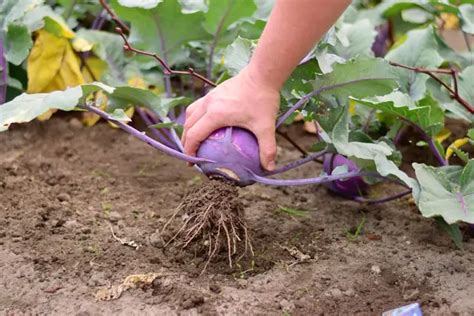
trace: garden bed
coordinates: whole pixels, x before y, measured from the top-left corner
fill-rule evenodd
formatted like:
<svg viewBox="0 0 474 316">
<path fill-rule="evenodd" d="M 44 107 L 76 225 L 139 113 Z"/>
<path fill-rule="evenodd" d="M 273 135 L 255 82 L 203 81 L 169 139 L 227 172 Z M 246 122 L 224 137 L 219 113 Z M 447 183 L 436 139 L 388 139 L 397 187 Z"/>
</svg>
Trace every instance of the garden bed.
<svg viewBox="0 0 474 316">
<path fill-rule="evenodd" d="M 18 126 L 0 135 L 0 248 L 0 314 L 74 314 L 78 315 L 159 313 L 250 314 L 374 314 L 413 302 L 419 302 L 426 313 L 468 315 L 474 308 L 472 276 L 474 272 L 474 240 L 465 233 L 465 251 L 457 250 L 449 237 L 430 220 L 422 217 L 414 204 L 408 198 L 380 205 L 367 206 L 332 196 L 323 186 L 310 186 L 281 188 L 256 185 L 239 189 L 239 198 L 243 205 L 255 255 L 245 257 L 230 268 L 225 250 L 217 255 L 202 274 L 207 258 L 200 253 L 163 246 L 161 229 L 188 191 L 205 184 L 208 180 L 188 170 L 185 164 L 161 154 L 127 134 L 103 124 L 86 130 L 74 116 L 54 117 L 48 122 Z M 116 288 L 128 275 L 155 273 L 153 281 L 122 292 L 120 297 L 107 301 L 106 288 Z M 282 163 L 298 157 L 298 153 L 288 147 L 280 147 L 278 161 Z M 319 164 L 311 164 L 288 174 L 297 177 L 318 173 Z M 398 190 L 396 186 L 387 185 L 374 189 L 381 194 Z M 305 144 L 305 136 L 299 134 L 298 139 Z"/>
</svg>

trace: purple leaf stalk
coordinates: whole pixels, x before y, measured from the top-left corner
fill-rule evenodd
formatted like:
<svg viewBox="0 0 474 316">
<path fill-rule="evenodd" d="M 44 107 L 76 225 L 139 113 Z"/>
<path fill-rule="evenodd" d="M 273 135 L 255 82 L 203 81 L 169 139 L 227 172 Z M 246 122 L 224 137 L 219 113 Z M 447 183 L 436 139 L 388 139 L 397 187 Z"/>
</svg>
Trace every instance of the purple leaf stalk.
<svg viewBox="0 0 474 316">
<path fill-rule="evenodd" d="M 7 86 L 8 76 L 8 64 L 5 57 L 4 46 L 4 40 L 1 36 L 0 39 L 0 68 L 1 72 L 0 83 L 0 105 L 4 104 L 6 101 Z"/>
</svg>

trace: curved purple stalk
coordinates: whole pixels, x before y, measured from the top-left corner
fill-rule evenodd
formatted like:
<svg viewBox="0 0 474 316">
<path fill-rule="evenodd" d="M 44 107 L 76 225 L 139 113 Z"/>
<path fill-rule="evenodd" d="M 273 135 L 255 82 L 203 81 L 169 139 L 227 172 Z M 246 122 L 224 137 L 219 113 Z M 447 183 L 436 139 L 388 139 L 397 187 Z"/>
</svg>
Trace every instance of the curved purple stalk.
<svg viewBox="0 0 474 316">
<path fill-rule="evenodd" d="M 106 20 L 106 17 L 107 13 L 105 9 L 102 9 L 101 11 L 96 17 L 93 22 L 91 26 L 91 29 L 96 30 L 100 30 L 103 26 Z"/>
<path fill-rule="evenodd" d="M 317 152 L 309 155 L 303 158 L 287 164 L 287 165 L 278 168 L 272 171 L 268 172 L 266 172 L 266 175 L 272 175 L 279 174 L 298 167 L 311 161 L 312 161 L 317 158 L 322 156 L 328 152 L 325 151 L 320 151 L 322 152 Z"/>
<path fill-rule="evenodd" d="M 356 177 L 367 176 L 371 175 L 370 173 L 360 172 L 351 172 L 347 173 L 343 173 L 335 175 L 326 175 L 312 178 L 298 179 L 274 179 L 266 177 L 259 176 L 255 174 L 252 174 L 253 180 L 262 184 L 272 185 L 279 186 L 296 186 L 314 184 L 321 184 L 338 180 L 343 180 L 352 178 Z"/>
<path fill-rule="evenodd" d="M 143 141 L 162 152 L 176 158 L 192 163 L 200 163 L 209 162 L 213 163 L 214 161 L 209 160 L 195 157 L 184 154 L 174 149 L 168 147 L 148 136 L 144 133 L 112 117 L 107 113 L 97 108 L 97 107 L 85 104 L 80 107 L 85 109 L 98 115 L 104 119 L 112 122 L 121 128 L 135 137 Z"/>
<path fill-rule="evenodd" d="M 175 148 L 174 144 L 169 141 L 158 129 L 151 127 L 150 126 L 155 124 L 141 108 L 137 107 L 136 108 L 136 109 L 139 115 L 144 122 L 150 129 L 153 135 L 162 143 L 169 147 L 174 148 Z"/>
<path fill-rule="evenodd" d="M 401 192 L 397 194 L 382 198 L 376 199 L 367 199 L 363 197 L 357 196 L 358 197 L 353 197 L 352 199 L 358 202 L 370 204 L 380 204 L 397 199 L 398 199 L 413 192 L 410 188 L 408 190 Z"/>
<path fill-rule="evenodd" d="M 8 69 L 6 68 L 8 67 L 6 59 L 4 55 L 4 45 L 3 40 L 0 36 L 0 66 L 1 70 L 0 87 L 0 105 L 6 103 L 7 83 L 8 79 L 7 74 Z"/>
<path fill-rule="evenodd" d="M 433 138 L 426 133 L 422 128 L 413 122 L 405 118 L 401 117 L 400 118 L 400 119 L 406 122 L 415 128 L 416 131 L 422 136 L 423 140 L 427 142 L 429 146 L 430 149 L 440 165 L 442 166 L 446 166 L 449 164 L 446 160 L 441 154 L 435 144 Z"/>
<path fill-rule="evenodd" d="M 313 97 L 323 92 L 327 91 L 348 85 L 368 80 L 378 80 L 376 79 L 382 80 L 387 78 L 362 78 L 357 80 L 348 81 L 343 83 L 326 86 L 321 87 L 305 95 L 285 113 L 281 115 L 277 122 L 276 127 L 277 128 L 283 124 L 290 115 L 300 108 Z"/>
</svg>

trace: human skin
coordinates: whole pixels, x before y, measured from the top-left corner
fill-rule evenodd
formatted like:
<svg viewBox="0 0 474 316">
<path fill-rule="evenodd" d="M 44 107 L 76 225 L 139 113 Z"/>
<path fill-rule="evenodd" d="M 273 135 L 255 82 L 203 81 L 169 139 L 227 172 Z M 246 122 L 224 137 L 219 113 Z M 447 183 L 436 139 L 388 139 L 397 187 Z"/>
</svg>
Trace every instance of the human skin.
<svg viewBox="0 0 474 316">
<path fill-rule="evenodd" d="M 260 160 L 263 168 L 270 171 L 275 168 L 276 145 L 275 132 L 275 122 L 279 108 L 279 92 L 286 80 L 299 63 L 329 29 L 351 2 L 347 0 L 277 0 L 249 64 L 234 77 L 226 81 L 189 106 L 186 111 L 186 118 L 182 140 L 185 152 L 190 155 L 195 155 L 200 143 L 204 140 L 215 130 L 222 127 L 233 126 L 241 127 L 253 132 L 259 143 Z"/>
</svg>

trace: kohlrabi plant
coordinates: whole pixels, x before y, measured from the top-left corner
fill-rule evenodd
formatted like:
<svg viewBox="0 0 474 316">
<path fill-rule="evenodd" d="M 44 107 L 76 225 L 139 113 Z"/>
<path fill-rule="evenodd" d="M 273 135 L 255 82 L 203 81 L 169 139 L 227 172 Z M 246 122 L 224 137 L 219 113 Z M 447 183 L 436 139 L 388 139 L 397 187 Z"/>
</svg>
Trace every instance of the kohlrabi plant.
<svg viewBox="0 0 474 316">
<path fill-rule="evenodd" d="M 247 186 L 255 183 L 283 186 L 323 184 L 342 197 L 365 203 L 382 203 L 410 194 L 424 216 L 436 218 L 460 246 L 459 222 L 474 224 L 474 161 L 470 156 L 474 142 L 474 130 L 466 127 L 464 135 L 454 135 L 446 126 L 446 120 L 460 122 L 471 127 L 474 120 L 474 55 L 471 51 L 470 40 L 474 30 L 474 6 L 471 1 L 355 1 L 336 24 L 301 62 L 281 90 L 281 114 L 276 123 L 277 130 L 302 152 L 302 158 L 268 173 L 260 167 L 258 143 L 253 133 L 238 127 L 228 127 L 217 130 L 202 143 L 195 158 L 184 154 L 180 138 L 185 107 L 195 99 L 240 71 L 249 61 L 272 5 L 272 0 L 215 0 L 203 1 L 153 0 L 145 1 L 123 0 L 77 2 L 72 9 L 62 0 L 52 7 L 40 0 L 21 1 L 5 0 L 0 6 L 0 104 L 0 130 L 7 130 L 11 124 L 49 118 L 56 111 L 83 111 L 82 120 L 89 127 L 102 118 L 166 154 L 196 165 L 197 171 L 237 186 Z M 281 131 L 282 125 L 291 124 L 297 116 L 316 126 L 315 145 L 305 150 Z M 405 135 L 418 138 L 416 144 L 430 157 L 413 163 L 414 178 L 399 168 L 403 159 L 400 149 Z M 301 179 L 274 178 L 280 174 L 314 161 L 323 163 L 323 173 Z M 387 181 L 397 184 L 401 189 L 387 196 L 372 196 L 371 186 Z M 465 49 L 455 50 L 446 43 L 444 36 L 447 31 L 456 33 L 465 39 Z M 148 126 L 147 134 L 129 124 L 134 113 Z"/>
</svg>

